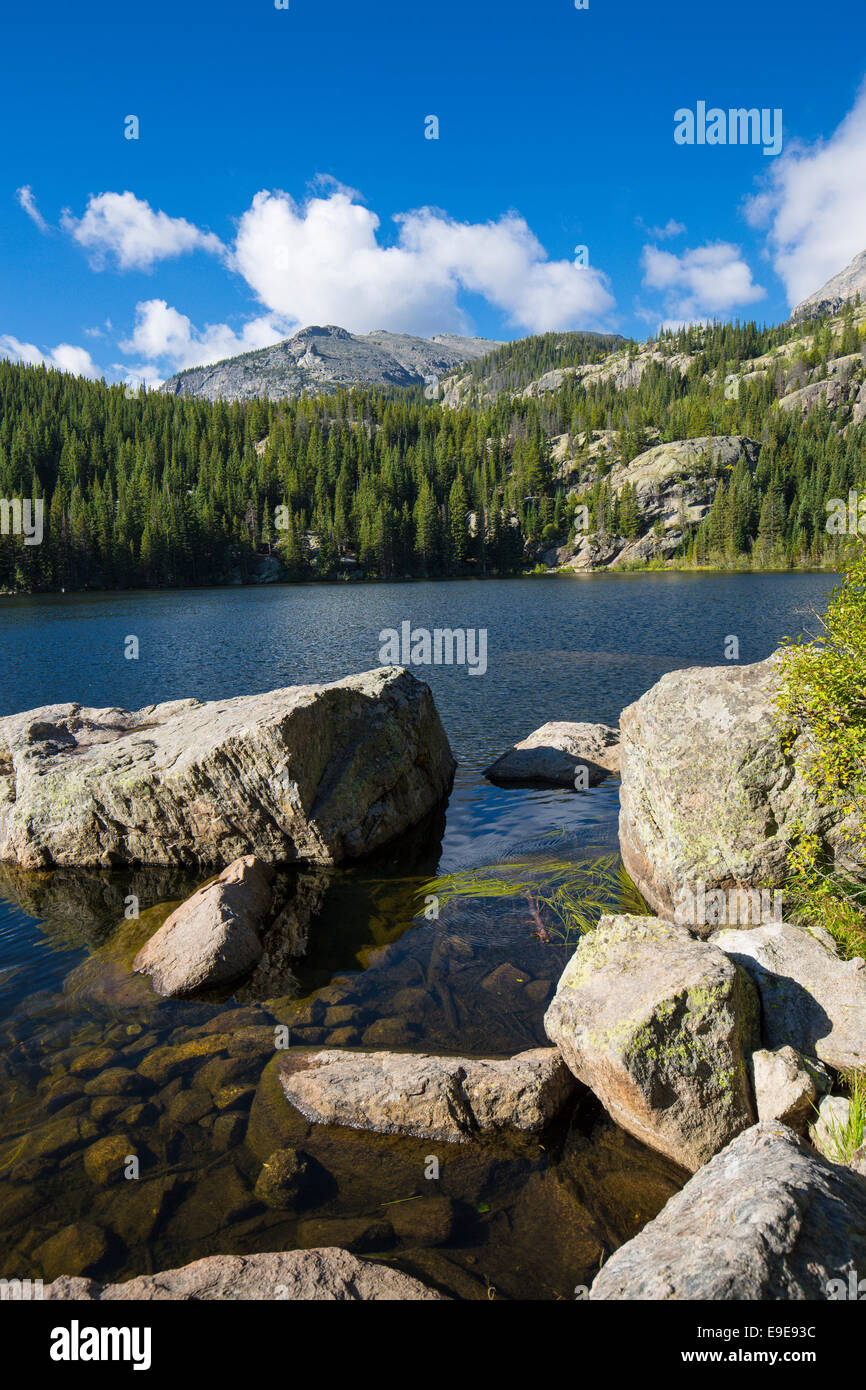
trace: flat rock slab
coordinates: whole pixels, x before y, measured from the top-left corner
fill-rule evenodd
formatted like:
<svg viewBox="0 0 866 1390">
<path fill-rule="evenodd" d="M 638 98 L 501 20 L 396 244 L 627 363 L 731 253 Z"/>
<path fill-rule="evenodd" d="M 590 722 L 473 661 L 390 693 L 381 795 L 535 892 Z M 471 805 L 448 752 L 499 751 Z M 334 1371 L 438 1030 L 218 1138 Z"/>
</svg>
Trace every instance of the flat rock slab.
<svg viewBox="0 0 866 1390">
<path fill-rule="evenodd" d="M 687 929 L 652 917 L 603 916 L 597 928 L 586 934 L 565 969 L 545 1018 L 545 1030 L 575 1075 L 593 1090 L 614 1120 L 639 1140 L 690 1170 L 696 1170 L 755 1120 L 747 1060 L 757 1038 L 758 1004 L 750 978 L 714 946 L 693 937 Z"/>
<path fill-rule="evenodd" d="M 575 1090 L 575 1080 L 554 1048 L 539 1048 L 505 1059 L 462 1058 L 405 1053 L 329 1051 L 289 1054 L 279 1067 L 280 1082 L 287 1098 L 310 1122 L 455 1142 L 466 1141 L 476 1134 L 508 1129 L 536 1132 L 543 1130 Z"/>
<path fill-rule="evenodd" d="M 590 1300 L 825 1300 L 832 1295 L 830 1280 L 857 1281 L 866 1269 L 866 1181 L 848 1169 L 827 1162 L 812 1151 L 790 1128 L 776 1123 L 760 1123 L 740 1135 L 687 1183 L 637 1236 L 619 1248 L 604 1266 L 591 1287 Z"/>
<path fill-rule="evenodd" d="M 751 665 L 685 669 L 668 674 L 621 714 L 621 787 L 619 837 L 624 866 L 648 903 L 659 915 L 674 921 L 680 895 L 702 883 L 707 889 L 743 887 L 782 887 L 790 844 L 803 833 L 815 834 L 843 868 L 856 872 L 833 810 L 820 806 L 802 774 L 802 750 L 799 739 L 784 753 L 772 709 L 779 682 L 775 658 Z"/>
<path fill-rule="evenodd" d="M 575 787 L 577 770 L 581 767 L 586 768 L 586 785 L 595 786 L 609 774 L 619 772 L 619 731 L 606 725 L 578 722 L 554 721 L 547 723 L 510 749 L 484 772 L 489 780 L 499 783 L 547 783 Z"/>
<path fill-rule="evenodd" d="M 84 1278 L 59 1278 L 44 1289 L 44 1299 L 81 1301 L 212 1301 L 272 1301 L 441 1301 L 445 1297 L 412 1278 L 388 1266 L 361 1260 L 340 1248 L 320 1248 L 303 1251 L 207 1257 L 180 1268 L 138 1277 L 121 1284 L 104 1286 Z"/>
<path fill-rule="evenodd" d="M 725 929 L 714 933 L 709 940 L 752 976 L 761 998 L 762 1026 L 765 1045 L 773 1050 L 788 1044 L 806 1056 L 816 1058 L 837 1070 L 866 1067 L 866 961 L 860 958 L 843 962 L 835 953 L 831 937 L 819 928 L 809 929 L 788 923 L 769 923 L 759 927 Z"/>
<path fill-rule="evenodd" d="M 155 990 L 164 996 L 181 997 L 200 989 L 227 984 L 244 976 L 259 962 L 263 947 L 258 933 L 271 906 L 273 869 L 251 855 L 237 860 L 213 881 L 203 886 L 175 910 L 138 953 L 134 962 L 134 971 L 150 975 Z"/>
<path fill-rule="evenodd" d="M 111 866 L 123 863 L 224 865 L 250 853 L 270 862 L 303 860 L 328 864 L 370 853 L 422 819 L 448 793 L 455 764 L 428 687 L 400 668 L 386 667 L 330 684 L 291 687 L 258 695 L 205 703 L 185 699 L 130 712 L 118 709 L 87 709 L 75 704 L 55 705 L 0 719 L 0 858 L 31 868 Z"/>
</svg>

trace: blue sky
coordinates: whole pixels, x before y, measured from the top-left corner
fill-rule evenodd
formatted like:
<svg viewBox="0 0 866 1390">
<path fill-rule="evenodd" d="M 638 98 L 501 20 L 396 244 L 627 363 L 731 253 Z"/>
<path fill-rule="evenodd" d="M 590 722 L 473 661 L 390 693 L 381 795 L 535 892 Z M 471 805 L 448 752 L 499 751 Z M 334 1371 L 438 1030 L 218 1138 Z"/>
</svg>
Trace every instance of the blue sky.
<svg viewBox="0 0 866 1390">
<path fill-rule="evenodd" d="M 712 317 L 777 321 L 866 245 L 866 8 L 860 3 L 732 3 L 714 7 L 593 0 L 580 12 L 571 0 L 433 5 L 290 0 L 287 11 L 268 3 L 86 5 L 83 14 L 49 0 L 27 17 L 5 21 L 0 61 L 6 119 L 0 166 L 0 354 L 122 379 L 157 382 L 178 368 L 276 341 L 308 323 L 336 322 L 361 333 L 377 327 L 424 333 L 452 331 L 506 338 L 557 328 L 595 328 L 645 336 L 659 325 Z M 767 157 L 760 145 L 677 145 L 675 110 L 750 107 L 783 111 L 783 152 Z M 425 117 L 439 119 L 439 140 L 425 140 Z M 123 136 L 129 115 L 139 118 L 139 139 Z M 589 266 L 575 266 L 576 246 L 588 247 Z"/>
</svg>

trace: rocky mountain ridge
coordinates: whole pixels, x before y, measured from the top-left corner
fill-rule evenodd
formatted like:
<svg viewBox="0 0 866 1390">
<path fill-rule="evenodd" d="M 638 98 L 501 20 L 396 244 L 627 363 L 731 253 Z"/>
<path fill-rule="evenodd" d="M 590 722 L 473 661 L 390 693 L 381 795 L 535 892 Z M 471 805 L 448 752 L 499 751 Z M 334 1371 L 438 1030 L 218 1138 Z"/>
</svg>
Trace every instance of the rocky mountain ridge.
<svg viewBox="0 0 866 1390">
<path fill-rule="evenodd" d="M 277 399 L 308 394 L 333 394 L 339 386 L 405 387 L 422 385 L 500 346 L 492 340 L 439 333 L 430 339 L 380 330 L 361 336 L 335 325 L 313 325 L 274 345 L 211 364 L 179 371 L 159 388 L 163 394 L 184 395 L 210 400 L 244 401 L 258 398 Z"/>
</svg>

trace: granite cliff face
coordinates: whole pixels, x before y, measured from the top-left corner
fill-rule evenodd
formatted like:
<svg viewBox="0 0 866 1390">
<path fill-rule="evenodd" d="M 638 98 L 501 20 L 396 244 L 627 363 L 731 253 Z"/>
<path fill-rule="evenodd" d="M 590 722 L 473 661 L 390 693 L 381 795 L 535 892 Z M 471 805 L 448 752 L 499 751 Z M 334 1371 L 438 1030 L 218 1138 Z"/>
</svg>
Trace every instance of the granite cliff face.
<svg viewBox="0 0 866 1390">
<path fill-rule="evenodd" d="M 304 390 L 312 394 L 333 394 L 337 388 L 358 385 L 381 387 L 404 387 L 423 384 L 431 377 L 438 377 L 475 358 L 481 357 L 500 345 L 495 341 L 444 334 L 428 339 L 378 330 L 366 335 L 355 335 L 335 325 L 307 327 L 280 343 L 213 364 L 181 371 L 163 384 L 161 392 L 210 400 L 247 400 L 255 398 L 281 398 L 299 396 Z"/>
<path fill-rule="evenodd" d="M 790 316 L 793 322 L 826 313 L 836 313 L 847 301 L 855 299 L 858 293 L 866 299 L 866 248 L 855 256 L 845 268 L 831 278 L 821 287 L 795 306 Z"/>
</svg>

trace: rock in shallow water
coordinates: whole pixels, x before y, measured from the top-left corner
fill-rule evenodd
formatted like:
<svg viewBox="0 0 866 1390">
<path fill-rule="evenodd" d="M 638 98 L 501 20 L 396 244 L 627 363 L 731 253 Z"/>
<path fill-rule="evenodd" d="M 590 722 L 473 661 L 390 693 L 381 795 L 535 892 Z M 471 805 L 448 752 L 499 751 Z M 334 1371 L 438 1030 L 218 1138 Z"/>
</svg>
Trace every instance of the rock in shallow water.
<svg viewBox="0 0 866 1390">
<path fill-rule="evenodd" d="M 225 864 L 250 853 L 269 861 L 306 860 L 329 864 L 371 852 L 423 818 L 448 792 L 455 764 L 428 687 L 400 668 L 386 667 L 329 684 L 291 687 L 265 694 L 211 702 L 179 700 L 130 712 L 118 709 L 87 709 L 75 704 L 56 705 L 0 719 L 0 858 L 31 867 L 201 863 Z"/>
<path fill-rule="evenodd" d="M 468 1140 L 474 1133 L 510 1129 L 540 1132 L 560 1110 L 575 1088 L 574 1080 L 555 1048 L 533 1049 L 507 1059 L 460 1058 L 419 1054 L 323 1051 L 311 1054 L 291 1054 L 279 1063 L 279 1079 L 286 1096 L 305 1118 L 315 1123 L 457 1142 Z"/>
<path fill-rule="evenodd" d="M 118 1301 L 135 1300 L 228 1301 L 272 1300 L 283 1301 L 439 1301 L 445 1297 L 395 1269 L 358 1259 L 344 1250 L 327 1248 L 243 1256 L 210 1256 L 183 1267 L 133 1279 L 123 1284 L 102 1286 L 88 1279 L 60 1278 L 45 1288 L 43 1298 L 58 1300 Z"/>
<path fill-rule="evenodd" d="M 246 975 L 261 958 L 262 945 L 257 928 L 262 927 L 272 901 L 271 882 L 274 874 L 268 865 L 251 855 L 234 861 L 215 881 L 205 885 L 177 908 L 137 954 L 133 967 L 136 972 L 150 975 L 155 991 L 165 996 L 180 997 L 200 989 L 227 984 Z"/>
<path fill-rule="evenodd" d="M 866 1265 L 866 1183 L 858 1176 L 815 1155 L 791 1129 L 776 1123 L 763 1123 L 748 1129 L 706 1165 L 642 1232 L 613 1255 L 592 1284 L 590 1300 L 824 1300 L 831 1296 L 830 1281 L 861 1277 Z"/>
<path fill-rule="evenodd" d="M 693 1172 L 755 1119 L 746 1060 L 757 1039 L 758 1003 L 750 980 L 720 950 L 693 937 L 686 929 L 651 917 L 604 916 L 595 930 L 585 935 L 562 975 L 555 996 L 545 1016 L 545 1030 L 576 1076 L 593 1090 L 614 1120 L 637 1138 Z"/>
<path fill-rule="evenodd" d="M 607 725 L 578 722 L 550 721 L 515 745 L 486 770 L 484 775 L 493 782 L 537 782 L 576 787 L 576 769 L 582 766 L 586 769 L 588 786 L 595 786 L 609 774 L 619 770 L 619 732 Z"/>
</svg>

